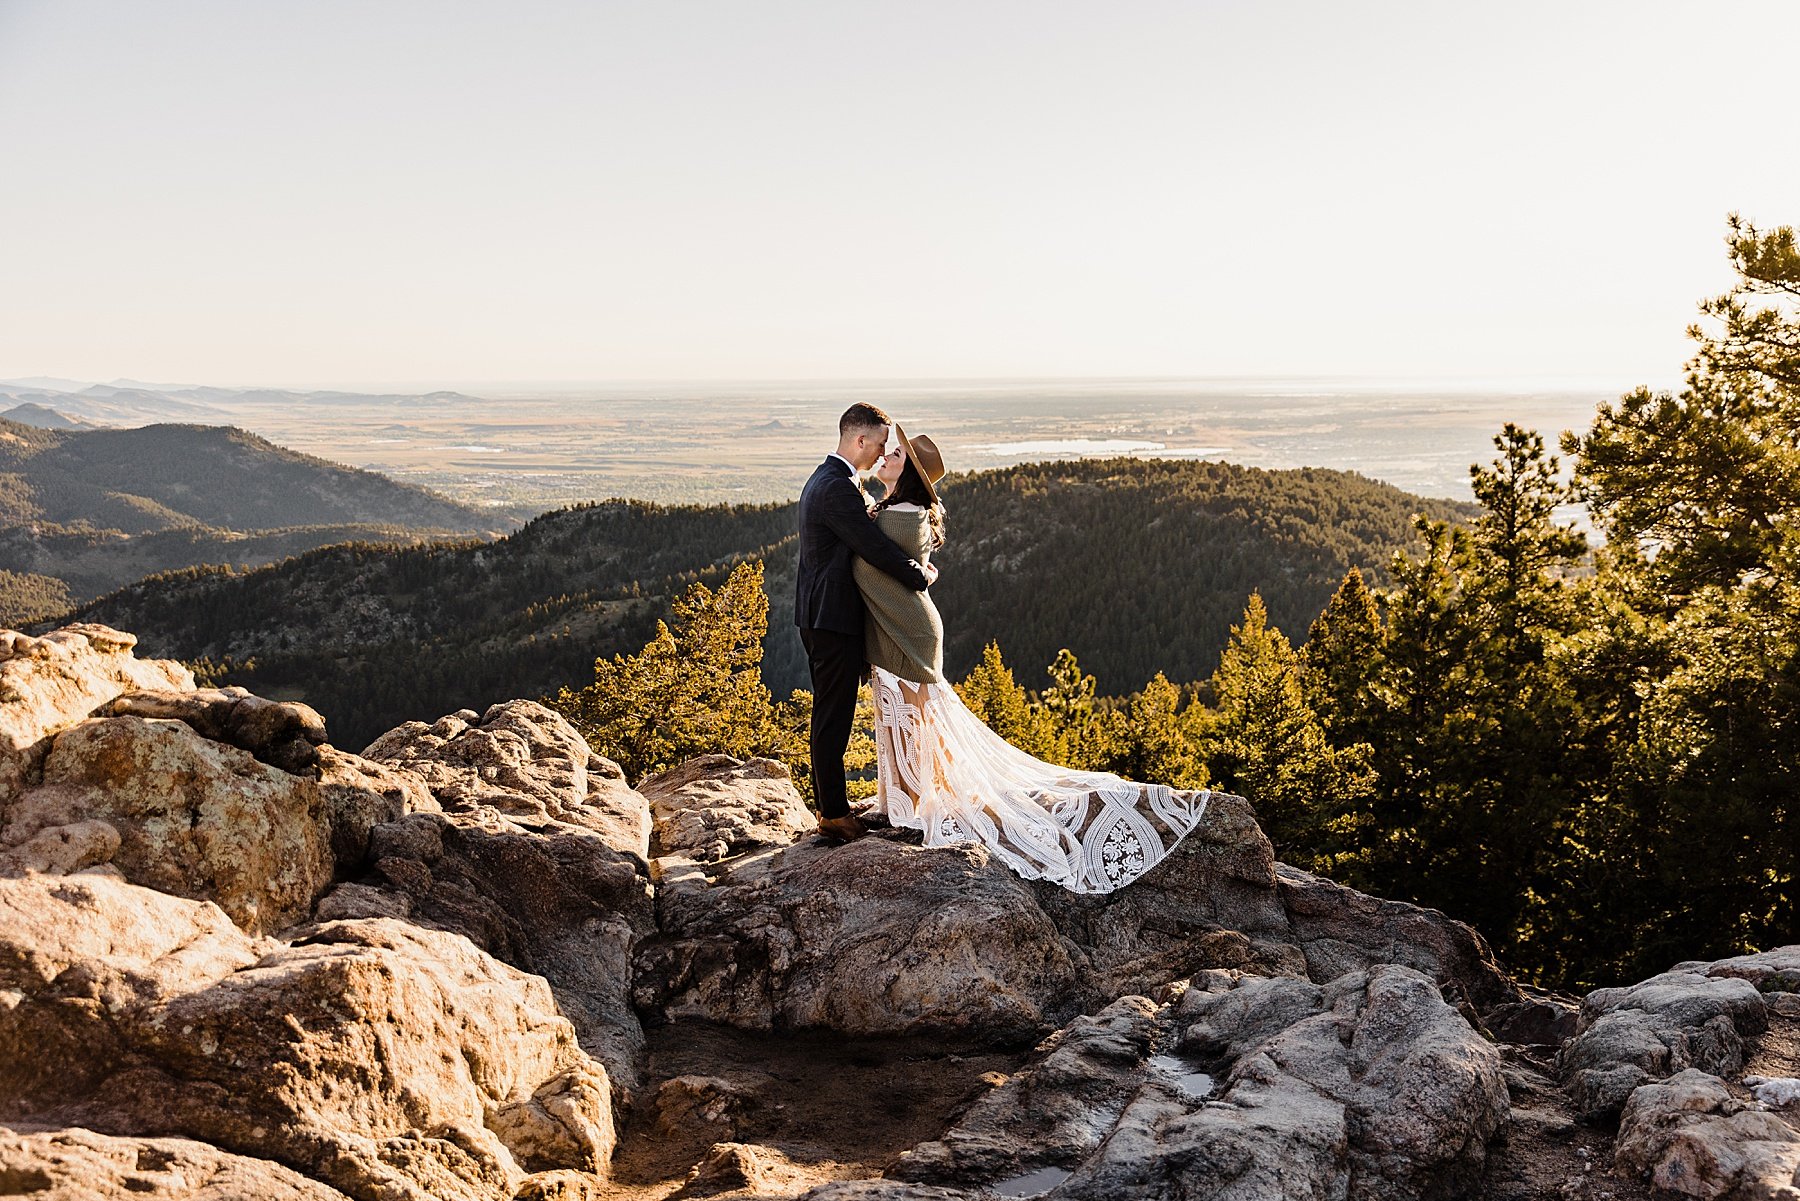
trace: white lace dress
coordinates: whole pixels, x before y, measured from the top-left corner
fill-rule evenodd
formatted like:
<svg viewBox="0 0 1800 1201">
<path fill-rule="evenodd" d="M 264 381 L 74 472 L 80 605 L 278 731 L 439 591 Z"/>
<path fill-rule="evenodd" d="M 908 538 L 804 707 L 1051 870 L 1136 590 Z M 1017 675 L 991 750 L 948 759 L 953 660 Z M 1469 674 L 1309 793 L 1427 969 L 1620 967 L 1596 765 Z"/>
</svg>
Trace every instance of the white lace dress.
<svg viewBox="0 0 1800 1201">
<path fill-rule="evenodd" d="M 947 681 L 907 679 L 877 663 L 872 667 L 878 776 L 875 809 L 895 825 L 920 829 L 929 847 L 974 840 L 1024 878 L 1048 880 L 1078 893 L 1105 893 L 1131 883 L 1164 859 L 1201 821 L 1210 793 L 1129 781 L 1109 773 L 1079 771 L 1040 761 L 1006 742 L 969 709 Z M 871 614 L 876 621 L 897 621 L 896 604 L 915 604 L 932 608 L 925 620 L 899 621 L 901 634 L 941 628 L 929 594 L 886 589 Z M 882 528 L 920 562 L 928 560 L 929 546 L 914 543 L 917 521 L 883 520 Z M 882 584 L 859 574 L 866 596 Z M 931 676 L 934 672 L 896 663 L 911 674 Z M 921 665 L 933 657 L 918 655 Z"/>
<path fill-rule="evenodd" d="M 872 670 L 878 769 L 875 809 L 894 824 L 921 830 L 929 847 L 975 840 L 1024 878 L 1048 880 L 1078 893 L 1105 893 L 1133 882 L 1167 856 L 1200 821 L 1210 794 L 1130 781 L 1109 773 L 1079 771 L 1040 761 L 1006 742 L 966 707 L 950 684 L 910 682 L 878 667 Z"/>
</svg>

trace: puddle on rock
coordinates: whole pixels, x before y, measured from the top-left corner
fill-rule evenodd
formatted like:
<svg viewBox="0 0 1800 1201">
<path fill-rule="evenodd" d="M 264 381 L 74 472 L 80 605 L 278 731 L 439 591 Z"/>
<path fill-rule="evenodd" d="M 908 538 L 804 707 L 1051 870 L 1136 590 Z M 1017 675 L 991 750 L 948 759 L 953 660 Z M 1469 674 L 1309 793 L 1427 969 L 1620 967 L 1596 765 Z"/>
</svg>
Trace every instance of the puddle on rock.
<svg viewBox="0 0 1800 1201">
<path fill-rule="evenodd" d="M 1170 1080 L 1184 1092 L 1193 1097 L 1203 1099 L 1210 1096 L 1215 1088 L 1214 1078 L 1208 1073 L 1201 1071 L 1193 1064 L 1174 1055 L 1162 1054 L 1150 1057 L 1148 1063 L 1151 1068 Z"/>
<path fill-rule="evenodd" d="M 1052 1167 L 1044 1167 L 989 1186 L 988 1191 L 1000 1197 L 1013 1198 L 1028 1198 L 1040 1196 L 1064 1182 L 1072 1175 L 1071 1170 Z"/>
</svg>

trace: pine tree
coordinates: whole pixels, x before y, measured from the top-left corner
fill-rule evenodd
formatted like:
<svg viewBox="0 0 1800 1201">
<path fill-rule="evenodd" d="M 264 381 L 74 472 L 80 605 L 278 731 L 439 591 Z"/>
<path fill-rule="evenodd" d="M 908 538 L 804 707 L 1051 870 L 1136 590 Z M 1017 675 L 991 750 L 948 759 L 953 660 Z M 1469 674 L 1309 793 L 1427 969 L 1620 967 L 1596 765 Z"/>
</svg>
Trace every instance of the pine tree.
<svg viewBox="0 0 1800 1201">
<path fill-rule="evenodd" d="M 694 754 L 717 752 L 743 756 L 775 750 L 784 741 L 771 698 L 760 676 L 761 646 L 766 631 L 768 600 L 762 586 L 762 563 L 740 563 L 716 593 L 696 581 L 673 606 L 670 621 L 658 621 L 655 634 L 638 654 L 595 660 L 593 683 L 580 690 L 563 689 L 547 702 L 570 720 L 598 753 L 617 760 L 633 781 L 674 765 Z"/>
<path fill-rule="evenodd" d="M 1312 625 L 1301 652 L 1302 679 L 1307 699 L 1337 746 L 1347 746 L 1369 741 L 1375 724 L 1376 704 L 1371 690 L 1380 675 L 1387 634 L 1375 595 L 1370 591 L 1359 568 L 1352 568 Z"/>
<path fill-rule="evenodd" d="M 1084 672 L 1073 652 L 1064 647 L 1047 670 L 1051 683 L 1036 699 L 1033 705 L 1049 735 L 1049 742 L 1055 749 L 1053 762 L 1080 769 L 1095 769 L 1107 757 L 1109 750 L 1104 725 L 1096 710 L 1097 685 L 1095 677 Z"/>
<path fill-rule="evenodd" d="M 1200 747 L 1218 787 L 1243 794 L 1256 806 L 1260 821 L 1279 854 L 1310 867 L 1328 867 L 1339 848 L 1332 840 L 1354 832 L 1374 787 L 1368 745 L 1334 748 L 1303 687 L 1301 660 L 1280 630 L 1269 625 L 1260 595 L 1252 592 L 1241 624 L 1232 627 L 1231 637 L 1211 682 L 1215 708 L 1201 726 Z"/>
<path fill-rule="evenodd" d="M 1025 689 L 1018 684 L 1011 669 L 1006 665 L 997 642 L 989 642 L 984 648 L 981 660 L 956 689 L 964 704 L 978 717 L 1006 741 L 1037 758 L 1053 757 L 1057 752 L 1052 729 L 1033 710 Z"/>
<path fill-rule="evenodd" d="M 1113 710 L 1108 725 L 1109 754 L 1103 768 L 1138 782 L 1163 784 L 1182 789 L 1205 788 L 1209 779 L 1196 744 L 1196 724 L 1201 711 L 1191 701 L 1183 708 L 1183 691 L 1159 672 L 1121 707 Z"/>
</svg>

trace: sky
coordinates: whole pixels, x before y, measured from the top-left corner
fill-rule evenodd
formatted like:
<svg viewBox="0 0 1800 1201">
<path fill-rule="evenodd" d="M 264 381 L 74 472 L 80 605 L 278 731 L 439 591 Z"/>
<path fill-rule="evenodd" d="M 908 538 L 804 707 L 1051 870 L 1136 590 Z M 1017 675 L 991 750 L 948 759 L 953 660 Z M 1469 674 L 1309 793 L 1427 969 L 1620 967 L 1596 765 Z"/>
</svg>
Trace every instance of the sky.
<svg viewBox="0 0 1800 1201">
<path fill-rule="evenodd" d="M 1236 376 L 1581 380 L 1625 385 L 1677 376 L 1698 300 L 1729 285 L 1722 240 L 1730 211 L 1769 226 L 1800 221 L 1800 160 L 1786 60 L 1800 28 L 1793 0 L 1430 2 L 1073 0 L 495 0 L 158 0 L 0 0 L 0 376 L 334 386 L 627 379 Z"/>
</svg>

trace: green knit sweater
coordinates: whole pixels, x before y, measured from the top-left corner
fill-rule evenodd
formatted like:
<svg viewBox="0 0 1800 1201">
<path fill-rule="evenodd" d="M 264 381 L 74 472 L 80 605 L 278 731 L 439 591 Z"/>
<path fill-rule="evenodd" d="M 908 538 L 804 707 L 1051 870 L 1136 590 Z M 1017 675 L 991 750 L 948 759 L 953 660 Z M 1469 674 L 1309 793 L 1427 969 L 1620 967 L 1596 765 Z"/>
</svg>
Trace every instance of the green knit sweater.
<svg viewBox="0 0 1800 1201">
<path fill-rule="evenodd" d="M 853 562 L 854 577 L 867 606 L 866 650 L 870 663 L 911 682 L 943 683 L 943 629 L 940 616 L 928 592 L 915 591 L 858 557 Z M 923 566 L 929 561 L 932 541 L 928 513 L 922 509 L 908 510 L 889 508 L 877 516 L 878 528 Z"/>
</svg>

